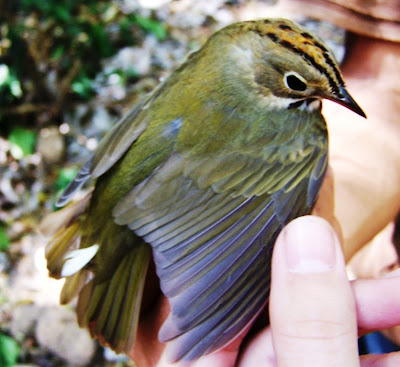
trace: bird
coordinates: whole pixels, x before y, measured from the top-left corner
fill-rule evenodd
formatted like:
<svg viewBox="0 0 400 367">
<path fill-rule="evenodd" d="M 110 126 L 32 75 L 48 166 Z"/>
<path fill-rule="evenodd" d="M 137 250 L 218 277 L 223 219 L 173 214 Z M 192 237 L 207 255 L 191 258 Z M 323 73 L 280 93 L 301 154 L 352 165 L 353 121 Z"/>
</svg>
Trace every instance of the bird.
<svg viewBox="0 0 400 367">
<path fill-rule="evenodd" d="M 159 330 L 159 340 L 167 344 L 168 359 L 173 362 L 194 360 L 223 348 L 251 324 L 268 303 L 271 259 L 274 243 L 281 229 L 294 218 L 311 213 L 328 167 L 328 131 L 322 112 L 321 99 L 332 100 L 366 118 L 363 111 L 348 92 L 335 57 L 319 38 L 303 27 L 287 19 L 275 18 L 237 22 L 213 34 L 198 51 L 194 52 L 165 80 L 126 114 L 106 135 L 58 200 L 57 205 L 64 208 L 50 215 L 53 224 L 46 250 L 49 274 L 54 278 L 67 278 L 60 296 L 62 304 L 78 297 L 76 309 L 79 325 L 90 329 L 92 336 L 119 353 L 129 353 L 134 344 L 149 264 L 154 262 L 162 293 L 167 297 L 171 312 Z M 86 194 L 78 200 L 73 199 L 84 185 Z"/>
</svg>

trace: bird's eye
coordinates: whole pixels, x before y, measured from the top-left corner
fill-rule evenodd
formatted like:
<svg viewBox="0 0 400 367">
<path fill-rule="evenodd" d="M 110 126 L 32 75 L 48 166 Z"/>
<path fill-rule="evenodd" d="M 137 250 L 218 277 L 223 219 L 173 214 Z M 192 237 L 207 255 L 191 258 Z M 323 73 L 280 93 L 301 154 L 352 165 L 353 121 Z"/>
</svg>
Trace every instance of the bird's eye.
<svg viewBox="0 0 400 367">
<path fill-rule="evenodd" d="M 292 72 L 288 73 L 286 73 L 284 78 L 286 86 L 290 89 L 294 90 L 295 91 L 305 91 L 307 88 L 305 81 L 301 76 L 296 73 Z"/>
</svg>

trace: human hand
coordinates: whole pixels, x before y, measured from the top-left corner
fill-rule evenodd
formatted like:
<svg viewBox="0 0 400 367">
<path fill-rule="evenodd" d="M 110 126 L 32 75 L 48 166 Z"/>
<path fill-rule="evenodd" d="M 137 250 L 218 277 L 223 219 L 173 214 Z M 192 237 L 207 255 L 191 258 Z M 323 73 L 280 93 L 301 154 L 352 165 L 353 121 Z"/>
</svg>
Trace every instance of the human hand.
<svg viewBox="0 0 400 367">
<path fill-rule="evenodd" d="M 227 367 L 234 366 L 241 367 L 342 366 L 363 366 L 397 366 L 400 362 L 400 355 L 396 353 L 378 356 L 370 355 L 358 357 L 357 336 L 370 331 L 389 327 L 400 323 L 400 315 L 397 311 L 400 307 L 400 296 L 397 291 L 400 285 L 400 276 L 373 280 L 358 280 L 351 283 L 347 280 L 345 265 L 338 240 L 332 228 L 323 220 L 316 217 L 308 216 L 294 220 L 282 232 L 277 241 L 273 255 L 270 309 L 271 327 L 266 328 L 258 334 L 239 352 L 240 342 L 244 335 L 222 350 L 185 365 L 192 367 Z M 164 347 L 154 339 L 141 337 L 139 333 L 139 346 L 133 353 L 139 367 L 146 366 L 169 367 L 180 365 L 170 365 L 162 358 L 158 361 Z M 161 301 L 156 322 L 160 324 L 168 311 L 166 303 Z"/>
<path fill-rule="evenodd" d="M 321 191 L 319 207 L 328 206 L 328 211 L 333 210 L 328 197 L 334 193 L 335 198 L 334 213 L 326 215 L 327 209 L 323 216 L 331 222 L 331 217 L 336 217 L 342 229 L 344 254 L 347 261 L 389 223 L 393 220 L 400 207 L 400 151 L 398 143 L 400 138 L 400 125 L 398 121 L 400 106 L 398 102 L 399 88 L 397 81 L 400 77 L 400 44 L 361 36 L 353 36 L 353 42 L 348 49 L 348 54 L 342 70 L 349 89 L 369 117 L 366 120 L 328 101 L 324 101 L 323 112 L 328 124 L 330 139 L 330 164 L 333 173 L 327 179 L 335 181 L 326 184 L 327 196 Z"/>
<path fill-rule="evenodd" d="M 397 117 L 400 112 L 398 80 L 400 76 L 399 60 L 400 54 L 400 43 L 389 42 L 382 40 L 353 35 L 353 41 L 349 46 L 345 64 L 341 67 L 349 89 L 368 115 L 368 120 L 363 119 L 328 101 L 324 102 L 323 112 L 328 124 L 330 135 L 330 168 L 322 189 L 314 213 L 325 218 L 333 225 L 340 237 L 346 262 L 350 261 L 351 273 L 358 278 L 373 278 L 380 277 L 399 266 L 398 258 L 392 243 L 393 225 L 388 224 L 396 215 L 400 207 L 400 151 L 398 144 L 400 137 L 400 125 Z M 393 342 L 400 344 L 400 327 L 385 331 Z"/>
<path fill-rule="evenodd" d="M 396 311 L 400 304 L 400 298 L 397 291 L 400 284 L 400 277 L 395 277 L 372 280 L 357 280 L 350 283 L 347 279 L 344 262 L 339 243 L 333 231 L 324 220 L 314 217 L 302 217 L 289 224 L 280 235 L 275 246 L 272 268 L 272 284 L 270 304 L 271 329 L 263 330 L 247 347 L 240 360 L 240 367 L 255 366 L 360 366 L 397 366 L 400 361 L 400 354 L 394 353 L 379 356 L 369 355 L 358 357 L 357 336 L 372 331 L 395 325 L 400 322 L 400 317 Z M 303 253 L 305 265 L 300 265 Z M 274 349 L 267 347 L 273 341 Z"/>
</svg>

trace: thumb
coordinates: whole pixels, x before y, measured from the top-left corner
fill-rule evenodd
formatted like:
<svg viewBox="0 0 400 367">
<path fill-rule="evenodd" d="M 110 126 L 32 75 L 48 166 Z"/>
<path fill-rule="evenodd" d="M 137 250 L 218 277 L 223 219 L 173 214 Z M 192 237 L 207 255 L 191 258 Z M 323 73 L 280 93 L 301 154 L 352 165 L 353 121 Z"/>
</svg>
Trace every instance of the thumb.
<svg viewBox="0 0 400 367">
<path fill-rule="evenodd" d="M 272 335 L 277 365 L 281 367 L 300 367 L 341 366 L 354 367 L 359 366 L 357 342 L 357 329 L 355 305 L 350 285 L 346 275 L 344 262 L 339 242 L 331 226 L 323 219 L 311 216 L 295 219 L 283 230 L 278 239 L 274 250 L 272 266 L 272 278 L 270 302 L 270 315 Z"/>
</svg>

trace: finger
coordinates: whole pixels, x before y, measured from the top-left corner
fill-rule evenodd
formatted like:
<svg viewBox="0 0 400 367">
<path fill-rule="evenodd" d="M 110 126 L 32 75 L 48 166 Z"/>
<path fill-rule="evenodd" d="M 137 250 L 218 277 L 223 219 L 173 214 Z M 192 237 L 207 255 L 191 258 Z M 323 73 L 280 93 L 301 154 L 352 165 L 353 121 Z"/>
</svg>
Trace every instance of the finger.
<svg viewBox="0 0 400 367">
<path fill-rule="evenodd" d="M 357 339 L 356 311 L 350 284 L 347 279 L 344 262 L 339 242 L 331 226 L 323 219 L 311 216 L 295 219 L 281 233 L 277 241 L 273 255 L 270 312 L 273 341 L 278 366 L 282 367 L 359 366 Z"/>
<path fill-rule="evenodd" d="M 398 367 L 400 364 L 400 352 L 395 352 L 391 353 L 378 355 L 367 355 L 361 356 L 361 367 Z"/>
<path fill-rule="evenodd" d="M 370 108 L 366 112 L 368 116 L 369 123 L 356 115 L 352 116 L 346 109 L 340 108 L 330 101 L 324 102 L 324 115 L 327 121 L 330 134 L 330 162 L 335 174 L 335 214 L 342 226 L 345 252 L 348 259 L 385 227 L 395 217 L 399 207 L 400 190 L 398 170 L 400 159 L 398 144 L 399 129 L 392 129 L 393 124 L 387 123 L 389 119 L 380 115 L 383 110 L 379 105 L 383 100 L 388 101 L 388 99 L 378 99 L 362 86 L 356 84 L 355 79 L 347 79 L 350 88 L 357 96 L 357 101 L 364 107 Z M 377 135 L 376 123 L 382 123 Z"/>
<path fill-rule="evenodd" d="M 400 325 L 400 314 L 398 311 L 400 308 L 400 294 L 398 290 L 400 287 L 400 275 L 397 276 L 387 277 L 379 279 L 359 280 L 354 281 L 352 284 L 356 305 L 358 325 L 360 334 L 364 334 L 373 331 Z"/>
<path fill-rule="evenodd" d="M 272 334 L 270 328 L 266 328 L 259 333 L 250 341 L 241 355 L 236 367 L 256 367 L 260 366 L 267 367 L 275 367 L 276 365 L 275 351 L 272 345 Z"/>
<path fill-rule="evenodd" d="M 397 291 L 400 287 L 400 271 L 399 269 L 394 272 L 389 274 L 386 278 L 370 280 L 357 280 L 351 283 L 356 304 L 358 325 L 359 325 L 359 334 L 364 334 L 373 331 L 395 326 L 400 324 L 400 295 Z M 247 345 L 245 350 L 239 360 L 238 367 L 255 366 L 261 366 L 269 367 L 276 366 L 275 354 L 272 345 L 272 336 L 269 328 L 262 331 Z M 400 365 L 400 354 L 396 353 L 392 353 L 387 356 L 369 356 L 361 357 L 363 367 L 382 366 L 387 366 Z"/>
<path fill-rule="evenodd" d="M 324 178 L 323 183 L 318 196 L 318 199 L 314 207 L 312 214 L 323 218 L 328 221 L 335 230 L 339 238 L 341 243 L 343 238 L 342 233 L 341 227 L 335 215 L 334 178 L 334 173 L 332 168 L 329 164 Z"/>
<path fill-rule="evenodd" d="M 362 279 L 381 278 L 394 269 L 398 268 L 398 257 L 393 242 L 394 228 L 394 224 L 392 221 L 385 229 L 375 236 L 373 240 L 367 244 L 353 256 L 347 264 L 347 268 L 354 277 L 355 278 Z"/>
</svg>

